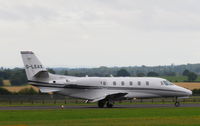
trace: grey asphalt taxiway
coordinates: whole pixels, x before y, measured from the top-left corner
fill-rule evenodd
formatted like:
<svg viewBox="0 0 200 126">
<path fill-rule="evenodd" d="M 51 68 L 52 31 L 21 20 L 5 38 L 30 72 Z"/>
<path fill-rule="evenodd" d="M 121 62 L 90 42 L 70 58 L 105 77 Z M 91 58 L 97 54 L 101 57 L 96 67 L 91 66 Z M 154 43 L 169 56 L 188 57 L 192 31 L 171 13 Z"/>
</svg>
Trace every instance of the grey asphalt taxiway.
<svg viewBox="0 0 200 126">
<path fill-rule="evenodd" d="M 0 110 L 40 110 L 57 109 L 62 109 L 61 106 L 0 106 Z M 132 109 L 137 108 L 170 108 L 175 107 L 174 104 L 130 104 L 128 105 L 116 105 L 112 108 L 134 108 Z M 98 108 L 97 105 L 62 105 L 64 106 L 63 109 L 94 109 Z M 200 107 L 200 104 L 196 104 L 192 103 L 190 104 L 181 104 L 180 108 L 181 107 Z"/>
</svg>

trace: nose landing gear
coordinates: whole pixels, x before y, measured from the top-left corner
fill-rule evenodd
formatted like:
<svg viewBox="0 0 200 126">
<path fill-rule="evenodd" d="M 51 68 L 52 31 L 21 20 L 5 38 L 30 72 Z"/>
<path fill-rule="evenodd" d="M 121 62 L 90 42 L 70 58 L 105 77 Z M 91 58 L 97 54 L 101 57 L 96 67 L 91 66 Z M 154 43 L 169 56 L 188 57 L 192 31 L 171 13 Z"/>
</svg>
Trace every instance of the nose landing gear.
<svg viewBox="0 0 200 126">
<path fill-rule="evenodd" d="M 174 103 L 175 107 L 180 107 L 180 102 L 179 102 L 177 97 L 175 97 L 175 105 Z"/>
<path fill-rule="evenodd" d="M 175 107 L 180 107 L 180 102 L 176 101 L 175 103 Z"/>
</svg>

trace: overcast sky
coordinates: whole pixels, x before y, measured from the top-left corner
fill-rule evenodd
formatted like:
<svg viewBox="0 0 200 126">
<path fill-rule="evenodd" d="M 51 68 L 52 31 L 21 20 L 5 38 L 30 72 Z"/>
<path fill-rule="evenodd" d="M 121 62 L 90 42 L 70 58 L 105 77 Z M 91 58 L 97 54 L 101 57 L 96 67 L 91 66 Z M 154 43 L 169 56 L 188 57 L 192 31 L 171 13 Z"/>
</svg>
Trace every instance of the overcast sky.
<svg viewBox="0 0 200 126">
<path fill-rule="evenodd" d="M 200 63 L 200 0 L 0 0 L 0 66 L 9 67 L 23 67 L 20 52 L 22 50 L 31 50 L 35 52 L 45 66 L 50 67 L 56 67 L 60 66 L 71 67 L 89 67 L 112 66 L 159 65 L 181 64 L 194 63 Z"/>
</svg>

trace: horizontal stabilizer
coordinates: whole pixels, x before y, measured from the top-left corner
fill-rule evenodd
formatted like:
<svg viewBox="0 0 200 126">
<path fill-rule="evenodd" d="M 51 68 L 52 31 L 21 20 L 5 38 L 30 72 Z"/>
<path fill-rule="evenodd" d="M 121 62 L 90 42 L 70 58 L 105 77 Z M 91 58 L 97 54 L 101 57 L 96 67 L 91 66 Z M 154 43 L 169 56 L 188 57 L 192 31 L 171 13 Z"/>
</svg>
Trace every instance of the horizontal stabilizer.
<svg viewBox="0 0 200 126">
<path fill-rule="evenodd" d="M 49 76 L 49 75 L 48 71 L 44 70 L 42 71 L 40 71 L 34 75 L 34 77 L 41 78 L 48 78 Z"/>
</svg>

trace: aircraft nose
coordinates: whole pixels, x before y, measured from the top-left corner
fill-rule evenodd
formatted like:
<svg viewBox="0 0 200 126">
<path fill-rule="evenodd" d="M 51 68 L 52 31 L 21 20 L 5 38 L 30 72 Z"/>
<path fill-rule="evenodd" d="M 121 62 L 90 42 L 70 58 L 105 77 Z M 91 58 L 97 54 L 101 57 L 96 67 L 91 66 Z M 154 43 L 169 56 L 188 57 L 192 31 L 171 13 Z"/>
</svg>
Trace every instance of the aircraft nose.
<svg viewBox="0 0 200 126">
<path fill-rule="evenodd" d="M 192 91 L 188 89 L 178 86 L 177 87 L 177 88 L 181 93 L 182 91 L 181 95 L 184 96 L 191 96 L 192 95 Z"/>
<path fill-rule="evenodd" d="M 192 96 L 192 91 L 187 89 L 186 93 L 190 96 L 191 94 Z"/>
<path fill-rule="evenodd" d="M 191 96 L 192 95 L 192 91 L 184 88 L 184 92 L 187 96 Z"/>
</svg>

